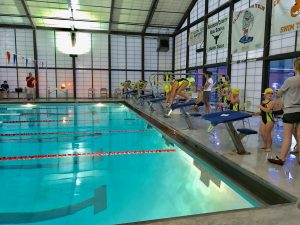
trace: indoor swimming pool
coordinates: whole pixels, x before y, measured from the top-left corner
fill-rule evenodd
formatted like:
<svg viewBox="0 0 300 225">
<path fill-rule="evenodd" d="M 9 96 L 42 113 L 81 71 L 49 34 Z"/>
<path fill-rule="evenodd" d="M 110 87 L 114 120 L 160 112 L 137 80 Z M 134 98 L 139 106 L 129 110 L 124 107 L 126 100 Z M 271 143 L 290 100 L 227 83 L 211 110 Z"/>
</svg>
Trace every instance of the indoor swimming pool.
<svg viewBox="0 0 300 225">
<path fill-rule="evenodd" d="M 54 104 L 20 105 L 12 104 L 0 105 L 0 181 L 0 224 L 11 224 L 64 225 L 70 224 L 83 225 L 108 225 L 191 215 L 238 209 L 260 207 L 260 203 L 207 164 L 171 140 L 123 104 L 119 103 L 98 103 L 72 104 Z"/>
</svg>

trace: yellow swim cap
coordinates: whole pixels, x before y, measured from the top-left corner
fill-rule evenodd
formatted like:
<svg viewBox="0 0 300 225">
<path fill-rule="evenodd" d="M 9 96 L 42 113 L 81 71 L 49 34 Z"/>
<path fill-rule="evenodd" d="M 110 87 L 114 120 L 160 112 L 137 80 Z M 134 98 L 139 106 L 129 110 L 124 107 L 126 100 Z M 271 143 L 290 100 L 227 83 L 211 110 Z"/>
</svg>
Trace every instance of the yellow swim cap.
<svg viewBox="0 0 300 225">
<path fill-rule="evenodd" d="M 187 78 L 186 78 L 189 82 L 190 83 L 195 83 L 195 79 L 193 77 L 189 77 Z"/>
<path fill-rule="evenodd" d="M 237 94 L 239 94 L 240 90 L 239 88 L 232 88 L 232 93 Z"/>
<path fill-rule="evenodd" d="M 273 89 L 271 88 L 266 88 L 263 94 L 265 94 L 272 93 L 273 95 Z"/>
</svg>

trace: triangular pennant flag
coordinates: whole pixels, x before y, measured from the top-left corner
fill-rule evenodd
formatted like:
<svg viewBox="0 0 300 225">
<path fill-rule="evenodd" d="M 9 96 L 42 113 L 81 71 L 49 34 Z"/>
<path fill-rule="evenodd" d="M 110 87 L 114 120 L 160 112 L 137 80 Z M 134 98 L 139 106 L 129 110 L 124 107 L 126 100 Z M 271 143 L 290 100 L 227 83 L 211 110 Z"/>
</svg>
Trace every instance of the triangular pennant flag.
<svg viewBox="0 0 300 225">
<path fill-rule="evenodd" d="M 28 58 L 26 58 L 25 60 L 26 68 L 28 65 Z"/>
<path fill-rule="evenodd" d="M 13 60 L 14 64 L 17 64 L 17 56 L 14 52 L 13 56 Z"/>
<path fill-rule="evenodd" d="M 8 63 L 9 65 L 10 63 L 11 56 L 9 51 L 7 51 L 6 54 L 7 59 Z"/>
</svg>

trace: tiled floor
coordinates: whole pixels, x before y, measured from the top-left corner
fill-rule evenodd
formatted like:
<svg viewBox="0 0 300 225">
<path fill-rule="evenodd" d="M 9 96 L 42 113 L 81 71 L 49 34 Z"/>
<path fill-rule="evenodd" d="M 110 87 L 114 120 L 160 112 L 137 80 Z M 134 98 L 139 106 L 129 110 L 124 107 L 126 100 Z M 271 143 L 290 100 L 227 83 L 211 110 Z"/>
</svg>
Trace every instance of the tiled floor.
<svg viewBox="0 0 300 225">
<path fill-rule="evenodd" d="M 251 135 L 243 141 L 246 150 L 252 154 L 248 155 L 239 155 L 233 152 L 234 146 L 229 135 L 226 130 L 225 126 L 221 124 L 216 126 L 214 130 L 210 133 L 207 132 L 208 122 L 200 118 L 192 118 L 192 122 L 195 124 L 196 130 L 190 130 L 181 115 L 173 115 L 172 118 L 165 118 L 163 112 L 158 108 L 153 112 L 150 111 L 148 105 L 141 106 L 132 100 L 127 100 L 130 104 L 164 124 L 173 127 L 178 132 L 193 139 L 195 141 L 199 142 L 234 163 L 256 175 L 262 178 L 266 181 L 300 199 L 300 167 L 298 155 L 297 156 L 290 154 L 284 166 L 273 165 L 267 161 L 267 157 L 274 156 L 280 151 L 282 132 L 282 124 L 277 124 L 273 134 L 273 148 L 272 152 L 266 152 L 257 149 L 261 145 L 261 141 L 258 135 Z M 296 204 L 290 204 L 286 205 L 281 205 L 273 206 L 261 209 L 243 210 L 236 212 L 217 213 L 212 215 L 206 215 L 183 218 L 176 220 L 169 220 L 154 222 L 146 222 L 146 224 L 198 224 L 239 225 L 258 224 L 265 225 L 269 224 L 288 225 L 300 225 L 300 211 Z M 258 130 L 260 119 L 259 117 L 251 117 L 248 124 L 246 119 L 245 127 L 250 125 L 251 129 Z M 237 122 L 234 124 L 237 128 L 243 126 L 242 122 Z"/>
</svg>

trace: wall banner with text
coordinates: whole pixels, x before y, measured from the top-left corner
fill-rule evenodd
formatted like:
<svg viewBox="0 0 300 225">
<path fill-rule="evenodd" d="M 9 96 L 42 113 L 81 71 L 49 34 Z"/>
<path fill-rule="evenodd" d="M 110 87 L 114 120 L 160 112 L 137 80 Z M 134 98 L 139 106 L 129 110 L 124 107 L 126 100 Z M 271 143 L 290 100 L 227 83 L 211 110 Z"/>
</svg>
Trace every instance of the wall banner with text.
<svg viewBox="0 0 300 225">
<path fill-rule="evenodd" d="M 194 30 L 190 30 L 189 37 L 189 46 L 192 46 L 198 44 L 202 44 L 204 40 L 204 26 L 202 26 Z"/>
<path fill-rule="evenodd" d="M 209 24 L 208 23 L 207 30 L 207 45 L 206 49 L 209 53 L 209 51 L 214 51 L 222 48 L 226 48 L 227 47 L 228 31 L 228 17 L 222 19 L 217 22 Z"/>
<path fill-rule="evenodd" d="M 262 0 L 257 3 L 244 10 L 236 12 L 233 12 L 232 29 L 232 53 L 244 52 L 257 49 L 264 47 L 265 19 L 266 5 L 266 0 Z"/>
<path fill-rule="evenodd" d="M 300 0 L 273 0 L 272 19 L 272 26 L 271 35 L 275 35 L 282 34 L 295 31 L 300 29 Z"/>
</svg>

